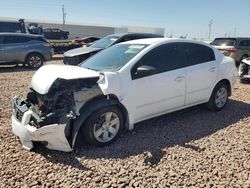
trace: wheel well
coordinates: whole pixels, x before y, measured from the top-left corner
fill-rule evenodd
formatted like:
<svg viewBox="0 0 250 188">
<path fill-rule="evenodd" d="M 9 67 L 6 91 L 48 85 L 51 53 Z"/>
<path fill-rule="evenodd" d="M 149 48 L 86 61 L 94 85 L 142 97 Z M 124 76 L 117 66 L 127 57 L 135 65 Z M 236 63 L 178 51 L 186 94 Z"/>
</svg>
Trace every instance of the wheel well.
<svg viewBox="0 0 250 188">
<path fill-rule="evenodd" d="M 79 112 L 80 112 L 80 117 L 76 119 L 73 123 L 73 126 L 70 134 L 71 140 L 70 142 L 72 147 L 74 147 L 75 143 L 77 146 L 80 142 L 79 138 L 81 137 L 81 134 L 78 134 L 84 123 L 90 116 L 92 113 L 99 109 L 103 107 L 108 107 L 106 106 L 112 105 L 116 106 L 121 110 L 123 115 L 124 115 L 124 128 L 127 129 L 128 129 L 129 124 L 128 113 L 125 107 L 121 104 L 119 100 L 116 96 L 111 94 L 112 95 L 101 95 L 93 98 L 84 104 L 81 108 Z"/>
<path fill-rule="evenodd" d="M 33 54 L 37 54 L 41 56 L 43 59 L 44 61 L 45 59 L 45 58 L 42 53 L 38 52 L 31 52 L 27 54 L 25 58 L 25 62 L 27 62 L 27 58 L 31 55 Z"/>
<path fill-rule="evenodd" d="M 122 112 L 122 113 L 124 116 L 125 121 L 124 124 L 125 122 L 125 127 L 127 127 L 129 122 L 128 121 L 128 114 L 127 110 L 123 104 L 121 104 L 117 96 L 113 94 L 108 94 L 110 95 L 102 95 L 95 97 L 87 102 L 82 108 L 86 108 L 87 106 L 87 108 L 93 104 L 94 103 L 100 102 L 103 101 L 107 102 L 108 104 L 117 106 Z"/>
<path fill-rule="evenodd" d="M 231 96 L 231 85 L 229 80 L 225 79 L 221 80 L 215 85 L 217 85 L 220 83 L 222 83 L 226 85 L 227 85 L 227 86 L 229 90 L 229 96 Z"/>
</svg>

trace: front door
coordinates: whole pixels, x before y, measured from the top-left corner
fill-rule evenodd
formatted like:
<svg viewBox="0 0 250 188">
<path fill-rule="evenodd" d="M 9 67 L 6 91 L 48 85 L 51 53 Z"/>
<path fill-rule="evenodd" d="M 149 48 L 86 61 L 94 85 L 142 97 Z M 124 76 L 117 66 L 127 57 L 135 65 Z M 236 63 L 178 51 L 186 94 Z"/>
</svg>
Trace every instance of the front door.
<svg viewBox="0 0 250 188">
<path fill-rule="evenodd" d="M 123 101 L 129 107 L 132 112 L 134 121 L 135 122 L 150 118 L 183 106 L 185 102 L 186 71 L 185 66 L 185 61 L 182 56 L 180 52 L 178 43 L 169 43 L 157 47 L 152 50 L 142 57 L 134 66 L 131 70 L 131 80 L 129 80 L 128 88 L 126 88 L 127 92 Z M 151 67 L 155 69 L 155 73 L 147 76 L 139 75 L 137 71 L 140 66 L 147 66 Z"/>
</svg>

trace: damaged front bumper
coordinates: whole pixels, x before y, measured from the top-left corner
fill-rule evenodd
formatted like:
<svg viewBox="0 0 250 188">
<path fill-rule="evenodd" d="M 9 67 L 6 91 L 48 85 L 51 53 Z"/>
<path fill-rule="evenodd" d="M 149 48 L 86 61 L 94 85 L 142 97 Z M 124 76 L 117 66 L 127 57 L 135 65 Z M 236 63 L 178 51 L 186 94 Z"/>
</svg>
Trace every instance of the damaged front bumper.
<svg viewBox="0 0 250 188">
<path fill-rule="evenodd" d="M 250 80 L 250 58 L 249 58 L 242 60 L 242 61 L 239 67 L 239 76 L 242 81 L 242 79 L 246 80 Z"/>
<path fill-rule="evenodd" d="M 28 108 L 25 102 L 25 101 L 22 100 L 16 97 L 14 97 L 12 103 L 13 110 L 12 117 L 12 130 L 16 136 L 18 136 L 22 144 L 25 149 L 29 150 L 33 148 L 33 141 L 37 141 L 41 142 L 46 143 L 46 147 L 50 149 L 63 151 L 68 152 L 72 151 L 73 150 L 68 141 L 65 134 L 67 127 L 68 123 L 58 124 L 57 123 L 53 124 L 45 125 L 41 127 L 36 127 L 31 123 L 32 119 L 37 118 L 39 118 L 37 114 L 31 109 L 33 108 Z"/>
</svg>

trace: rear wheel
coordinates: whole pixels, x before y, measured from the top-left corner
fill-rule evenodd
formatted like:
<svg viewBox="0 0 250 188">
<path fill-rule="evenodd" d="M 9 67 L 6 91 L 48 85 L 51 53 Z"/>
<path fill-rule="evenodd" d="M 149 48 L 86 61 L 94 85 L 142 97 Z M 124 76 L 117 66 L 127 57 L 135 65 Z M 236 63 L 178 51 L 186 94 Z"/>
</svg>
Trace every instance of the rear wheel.
<svg viewBox="0 0 250 188">
<path fill-rule="evenodd" d="M 221 82 L 222 83 L 218 83 L 215 87 L 210 98 L 209 102 L 206 104 L 207 108 L 213 111 L 218 111 L 222 110 L 225 106 L 228 100 L 229 93 L 229 89 L 227 85 Z"/>
<path fill-rule="evenodd" d="M 39 54 L 37 53 L 33 53 L 29 55 L 28 55 L 26 59 L 26 64 L 31 68 L 39 68 L 43 65 L 44 61 L 43 57 Z"/>
<path fill-rule="evenodd" d="M 108 106 L 110 107 L 105 107 L 98 110 L 92 113 L 86 122 L 83 128 L 82 129 L 83 136 L 87 143 L 92 145 L 99 146 L 104 146 L 108 145 L 116 140 L 120 133 L 124 125 L 123 116 L 120 110 L 120 109 L 115 106 Z"/>
</svg>

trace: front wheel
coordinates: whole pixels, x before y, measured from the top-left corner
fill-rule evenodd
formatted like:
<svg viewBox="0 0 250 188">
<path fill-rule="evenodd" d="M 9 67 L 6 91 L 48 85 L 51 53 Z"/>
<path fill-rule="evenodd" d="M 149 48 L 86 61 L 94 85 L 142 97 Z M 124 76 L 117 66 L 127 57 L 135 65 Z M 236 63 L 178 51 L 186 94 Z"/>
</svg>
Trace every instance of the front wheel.
<svg viewBox="0 0 250 188">
<path fill-rule="evenodd" d="M 217 84 L 213 91 L 211 96 L 210 99 L 206 105 L 208 109 L 212 110 L 213 111 L 218 111 L 222 110 L 225 106 L 228 100 L 229 93 L 229 89 L 227 85 L 223 83 L 218 83 L 220 84 Z"/>
<path fill-rule="evenodd" d="M 116 140 L 120 133 L 124 125 L 124 120 L 123 115 L 119 108 L 115 106 L 108 106 L 110 107 L 105 107 L 98 110 L 92 113 L 82 128 L 82 133 L 85 140 L 89 144 L 97 146 L 104 146 L 108 145 Z"/>
</svg>

